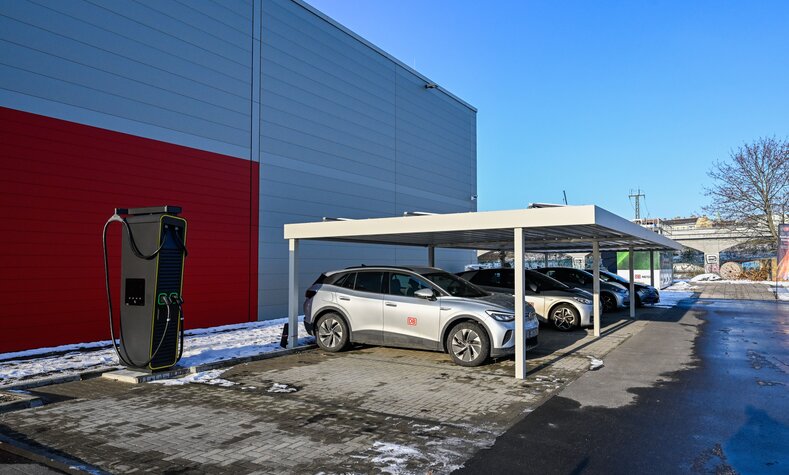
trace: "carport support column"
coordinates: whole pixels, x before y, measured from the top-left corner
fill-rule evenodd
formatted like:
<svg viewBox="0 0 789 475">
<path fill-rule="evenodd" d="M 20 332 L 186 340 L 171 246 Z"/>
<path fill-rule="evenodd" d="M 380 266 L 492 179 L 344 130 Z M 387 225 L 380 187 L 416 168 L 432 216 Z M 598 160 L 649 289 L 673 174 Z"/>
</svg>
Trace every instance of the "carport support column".
<svg viewBox="0 0 789 475">
<path fill-rule="evenodd" d="M 435 246 L 431 245 L 429 246 L 428 247 L 428 266 L 431 267 L 435 267 Z"/>
<path fill-rule="evenodd" d="M 288 324 L 289 328 L 288 335 L 288 348 L 295 348 L 298 343 L 298 312 L 299 296 L 298 273 L 298 247 L 299 243 L 297 239 L 289 239 L 288 296 Z"/>
<path fill-rule="evenodd" d="M 654 279 L 654 255 L 655 251 L 653 250 L 649 250 L 649 255 L 650 277 L 650 285 L 654 287 L 655 284 Z"/>
<path fill-rule="evenodd" d="M 596 241 L 593 242 L 593 320 L 594 336 L 599 337 L 601 325 L 600 320 L 600 256 L 599 243 Z"/>
<path fill-rule="evenodd" d="M 526 314 L 525 289 L 524 248 L 524 237 L 523 228 L 514 228 L 514 286 L 515 294 L 514 298 L 515 316 L 515 375 L 516 379 L 525 379 L 526 373 L 526 359 L 524 327 Z"/>
<path fill-rule="evenodd" d="M 634 251 L 631 246 L 628 251 L 629 271 L 629 300 L 630 298 L 629 312 L 630 318 L 635 318 L 635 312 L 636 298 L 634 282 Z"/>
</svg>

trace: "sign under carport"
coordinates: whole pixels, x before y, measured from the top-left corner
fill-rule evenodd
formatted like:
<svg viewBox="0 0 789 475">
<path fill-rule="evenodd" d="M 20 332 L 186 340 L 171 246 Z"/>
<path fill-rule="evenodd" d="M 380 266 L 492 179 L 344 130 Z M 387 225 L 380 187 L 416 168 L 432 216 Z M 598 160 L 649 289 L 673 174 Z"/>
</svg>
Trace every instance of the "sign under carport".
<svg viewBox="0 0 789 475">
<path fill-rule="evenodd" d="M 332 220 L 319 222 L 286 224 L 283 237 L 289 241 L 289 345 L 295 346 L 298 336 L 298 245 L 300 240 L 316 240 L 406 246 L 418 246 L 428 248 L 428 265 L 435 266 L 435 248 L 453 248 L 480 250 L 515 250 L 515 340 L 516 378 L 523 379 L 526 373 L 523 327 L 525 316 L 524 252 L 562 253 L 591 251 L 593 255 L 594 278 L 593 295 L 594 319 L 594 336 L 600 336 L 600 286 L 599 282 L 600 250 L 630 251 L 630 316 L 635 317 L 634 281 L 632 259 L 634 250 L 678 250 L 682 247 L 675 242 L 594 205 L 585 205 L 497 211 L 442 214 L 420 214 L 411 216 L 349 220 Z"/>
</svg>

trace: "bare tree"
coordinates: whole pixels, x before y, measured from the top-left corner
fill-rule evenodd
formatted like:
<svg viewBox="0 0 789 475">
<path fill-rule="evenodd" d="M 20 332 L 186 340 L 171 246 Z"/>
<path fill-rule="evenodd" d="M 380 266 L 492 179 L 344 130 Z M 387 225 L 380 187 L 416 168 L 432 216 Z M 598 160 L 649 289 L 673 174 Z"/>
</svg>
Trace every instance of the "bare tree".
<svg viewBox="0 0 789 475">
<path fill-rule="evenodd" d="M 789 141 L 770 137 L 758 139 L 731 152 L 728 161 L 716 161 L 708 174 L 714 181 L 713 185 L 705 189 L 705 194 L 712 199 L 711 204 L 703 209 L 708 213 L 726 220 L 731 220 L 751 231 L 753 235 L 772 235 L 772 242 L 776 242 L 778 235 L 775 216 L 779 214 L 782 218 L 789 201 Z"/>
</svg>

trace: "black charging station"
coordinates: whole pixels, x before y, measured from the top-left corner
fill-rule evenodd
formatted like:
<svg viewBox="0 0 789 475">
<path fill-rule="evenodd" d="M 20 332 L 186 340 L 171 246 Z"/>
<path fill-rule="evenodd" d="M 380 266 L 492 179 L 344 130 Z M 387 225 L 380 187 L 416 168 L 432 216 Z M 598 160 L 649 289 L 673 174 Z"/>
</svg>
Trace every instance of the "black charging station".
<svg viewBox="0 0 789 475">
<path fill-rule="evenodd" d="M 183 352 L 183 307 L 182 288 L 184 263 L 186 255 L 186 219 L 176 216 L 182 212 L 180 207 L 170 206 L 122 209 L 118 207 L 105 225 L 103 235 L 105 276 L 109 309 L 110 335 L 121 364 L 138 370 L 153 371 L 164 370 L 177 364 Z M 114 333 L 113 304 L 111 297 L 106 237 L 108 227 L 114 222 L 122 223 L 121 284 L 120 315 L 118 344 Z"/>
</svg>

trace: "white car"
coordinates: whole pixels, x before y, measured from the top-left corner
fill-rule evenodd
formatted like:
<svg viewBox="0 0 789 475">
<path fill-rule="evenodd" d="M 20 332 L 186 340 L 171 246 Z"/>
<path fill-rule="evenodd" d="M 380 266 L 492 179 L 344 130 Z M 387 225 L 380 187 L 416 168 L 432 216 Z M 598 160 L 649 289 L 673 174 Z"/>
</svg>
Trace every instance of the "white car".
<svg viewBox="0 0 789 475">
<path fill-rule="evenodd" d="M 569 331 L 579 327 L 589 326 L 593 325 L 593 310 L 592 295 L 585 291 L 572 288 L 554 279 L 532 270 L 525 270 L 524 276 L 526 289 L 525 300 L 534 307 L 539 319 L 552 325 L 559 331 Z M 514 289 L 514 268 L 499 268 L 497 269 L 482 269 L 464 272 L 458 275 L 487 290 L 512 293 Z"/>
<path fill-rule="evenodd" d="M 490 293 L 452 274 L 437 268 L 425 267 L 361 266 L 325 273 L 307 290 L 304 306 L 304 324 L 308 333 L 315 336 L 318 346 L 325 351 L 335 352 L 346 348 L 351 342 L 448 352 L 454 362 L 463 366 L 478 366 L 490 357 L 499 357 L 514 353 L 515 347 L 513 299 L 510 295 Z M 537 346 L 539 323 L 533 308 L 529 307 L 524 326 L 526 350 Z"/>
</svg>

